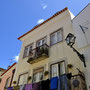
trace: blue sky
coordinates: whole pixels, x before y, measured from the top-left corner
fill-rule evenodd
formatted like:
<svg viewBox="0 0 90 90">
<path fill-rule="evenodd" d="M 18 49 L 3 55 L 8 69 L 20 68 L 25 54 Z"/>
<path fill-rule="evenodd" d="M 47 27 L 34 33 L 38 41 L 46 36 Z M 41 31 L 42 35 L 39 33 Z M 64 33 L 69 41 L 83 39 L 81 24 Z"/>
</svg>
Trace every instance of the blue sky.
<svg viewBox="0 0 90 90">
<path fill-rule="evenodd" d="M 41 22 L 47 19 L 55 13 L 66 7 L 68 7 L 73 14 L 76 15 L 90 2 L 89 0 L 0 0 L 0 67 L 5 68 L 7 68 L 9 64 L 10 65 L 16 61 L 17 61 L 18 55 L 20 52 L 21 46 L 22 42 L 16 39 L 23 34 L 28 31 L 36 25 Z M 12 62 L 11 60 L 12 58 Z"/>
</svg>

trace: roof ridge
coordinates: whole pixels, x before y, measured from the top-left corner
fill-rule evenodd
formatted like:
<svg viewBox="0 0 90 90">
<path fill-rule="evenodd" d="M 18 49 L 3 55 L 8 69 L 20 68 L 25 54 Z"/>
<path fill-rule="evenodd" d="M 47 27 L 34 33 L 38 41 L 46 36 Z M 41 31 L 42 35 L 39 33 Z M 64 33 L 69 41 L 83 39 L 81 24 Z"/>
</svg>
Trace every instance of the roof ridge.
<svg viewBox="0 0 90 90">
<path fill-rule="evenodd" d="M 7 69 L 1 76 L 2 76 L 10 69 L 15 65 L 18 63 L 15 63 Z"/>
</svg>

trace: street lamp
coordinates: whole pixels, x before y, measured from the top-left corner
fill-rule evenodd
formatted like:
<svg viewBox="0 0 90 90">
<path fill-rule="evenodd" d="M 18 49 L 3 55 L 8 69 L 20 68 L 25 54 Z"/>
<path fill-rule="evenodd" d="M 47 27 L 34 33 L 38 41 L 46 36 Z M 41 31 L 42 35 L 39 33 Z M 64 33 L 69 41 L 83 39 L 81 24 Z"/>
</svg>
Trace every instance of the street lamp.
<svg viewBox="0 0 90 90">
<path fill-rule="evenodd" d="M 81 61 L 84 63 L 84 67 L 86 67 L 85 59 L 84 55 L 79 53 L 73 46 L 75 44 L 75 40 L 76 38 L 73 34 L 69 33 L 66 38 L 65 40 L 68 46 L 69 46 L 73 49 L 74 53 L 75 51 Z"/>
</svg>

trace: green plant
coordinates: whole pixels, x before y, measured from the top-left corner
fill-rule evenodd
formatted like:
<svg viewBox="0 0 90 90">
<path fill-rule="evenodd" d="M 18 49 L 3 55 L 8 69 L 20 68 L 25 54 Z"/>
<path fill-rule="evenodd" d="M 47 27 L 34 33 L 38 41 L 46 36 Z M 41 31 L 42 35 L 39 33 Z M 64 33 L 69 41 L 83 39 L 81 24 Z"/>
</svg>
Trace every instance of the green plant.
<svg viewBox="0 0 90 90">
<path fill-rule="evenodd" d="M 72 64 L 68 64 L 67 67 L 69 68 L 73 68 L 73 65 Z"/>
<path fill-rule="evenodd" d="M 31 76 L 30 75 L 27 79 L 29 82 L 31 80 Z"/>
<path fill-rule="evenodd" d="M 16 84 L 16 81 L 13 81 L 13 84 Z"/>
<path fill-rule="evenodd" d="M 47 72 L 46 70 L 44 73 L 45 76 L 49 74 L 48 70 Z"/>
</svg>

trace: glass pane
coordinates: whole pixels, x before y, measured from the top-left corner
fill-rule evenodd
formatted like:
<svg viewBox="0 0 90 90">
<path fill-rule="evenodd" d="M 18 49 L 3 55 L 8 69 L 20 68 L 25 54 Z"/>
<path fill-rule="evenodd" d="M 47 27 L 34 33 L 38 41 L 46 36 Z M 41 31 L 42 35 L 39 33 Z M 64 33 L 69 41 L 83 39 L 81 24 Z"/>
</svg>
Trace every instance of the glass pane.
<svg viewBox="0 0 90 90">
<path fill-rule="evenodd" d="M 55 44 L 57 41 L 56 33 L 55 33 L 51 35 L 51 45 Z"/>
<path fill-rule="evenodd" d="M 58 76 L 58 64 L 54 64 L 53 66 L 52 64 L 52 77 Z"/>
<path fill-rule="evenodd" d="M 39 81 L 38 78 L 38 73 L 35 73 L 33 76 L 33 82 L 38 82 Z"/>
<path fill-rule="evenodd" d="M 41 45 L 41 41 L 38 41 L 37 43 L 37 47 L 39 47 Z"/>
<path fill-rule="evenodd" d="M 57 31 L 57 42 L 63 41 L 62 40 L 62 35 L 61 30 L 59 31 Z"/>
<path fill-rule="evenodd" d="M 42 40 L 42 45 L 46 43 L 46 38 L 45 38 L 43 39 Z"/>
<path fill-rule="evenodd" d="M 65 63 L 63 62 L 59 64 L 60 66 L 60 75 L 65 74 Z"/>
<path fill-rule="evenodd" d="M 27 53 L 28 51 L 28 47 L 26 47 L 24 51 L 24 57 L 28 55 Z"/>
<path fill-rule="evenodd" d="M 42 80 L 43 80 L 43 72 L 39 72 L 39 81 Z"/>
</svg>

